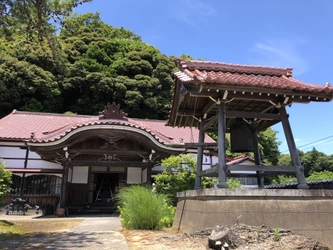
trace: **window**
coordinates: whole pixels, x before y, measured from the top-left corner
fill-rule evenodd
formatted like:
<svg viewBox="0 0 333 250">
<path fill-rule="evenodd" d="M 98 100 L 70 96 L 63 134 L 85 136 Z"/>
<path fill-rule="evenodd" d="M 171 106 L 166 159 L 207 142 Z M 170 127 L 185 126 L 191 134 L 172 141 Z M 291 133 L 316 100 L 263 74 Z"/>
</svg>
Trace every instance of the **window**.
<svg viewBox="0 0 333 250">
<path fill-rule="evenodd" d="M 60 194 L 61 188 L 61 178 L 57 176 L 51 175 L 34 175 L 26 177 L 25 176 L 24 185 L 24 195 L 56 195 Z M 12 184 L 11 189 L 9 193 L 13 195 L 20 195 L 21 181 L 22 183 L 22 177 L 14 175 L 13 174 L 12 179 L 13 183 Z"/>
</svg>

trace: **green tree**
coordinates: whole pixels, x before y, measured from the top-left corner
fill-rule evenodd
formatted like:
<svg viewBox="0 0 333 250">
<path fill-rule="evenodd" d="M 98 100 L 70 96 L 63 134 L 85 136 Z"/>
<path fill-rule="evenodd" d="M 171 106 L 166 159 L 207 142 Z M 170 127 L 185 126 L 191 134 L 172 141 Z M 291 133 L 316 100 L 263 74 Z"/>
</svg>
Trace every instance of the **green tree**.
<svg viewBox="0 0 333 250">
<path fill-rule="evenodd" d="M 322 152 L 320 152 L 314 148 L 310 151 L 300 155 L 301 162 L 304 167 L 304 172 L 306 177 L 310 175 L 314 172 L 320 172 L 326 170 L 333 171 L 333 158 L 332 156 L 328 156 Z"/>
<path fill-rule="evenodd" d="M 127 112 L 131 117 L 145 118 L 166 119 L 169 111 L 173 82 L 172 75 L 175 65 L 167 56 L 163 55 L 154 47 L 142 42 L 140 37 L 123 28 L 117 29 L 102 22 L 98 14 L 88 13 L 82 15 L 75 15 L 65 20 L 65 26 L 61 29 L 60 38 L 69 61 L 68 74 L 62 85 L 66 107 L 73 112 L 83 114 L 96 114 L 104 108 L 107 102 L 115 102 L 120 104 L 123 110 Z"/>
<path fill-rule="evenodd" d="M 51 39 L 58 44 L 54 47 L 34 39 L 26 43 L 25 33 L 14 33 L 10 36 L 0 35 L 0 89 L 1 117 L 15 109 L 24 110 L 62 113 L 69 111 L 80 114 L 96 114 L 105 108 L 106 103 L 117 102 L 130 117 L 161 119 L 166 119 L 170 108 L 171 90 L 173 84 L 172 73 L 175 68 L 175 63 L 166 56 L 162 54 L 154 47 L 142 42 L 140 37 L 130 31 L 123 28 L 115 28 L 102 22 L 98 14 L 89 13 L 82 15 L 74 15 L 63 20 L 63 26 L 59 35 L 53 34 Z"/>
<path fill-rule="evenodd" d="M 157 175 L 155 179 L 156 183 L 156 189 L 158 193 L 166 194 L 175 204 L 177 200 L 175 193 L 188 190 L 192 190 L 194 188 L 195 180 L 196 158 L 191 154 L 179 154 L 181 155 L 174 156 L 174 155 L 162 160 L 161 165 L 165 167 L 165 169 L 162 173 Z M 208 187 L 212 186 L 213 182 L 210 178 L 204 177 L 202 183 L 202 188 Z"/>
<path fill-rule="evenodd" d="M 278 166 L 292 166 L 292 162 L 291 158 L 289 154 L 280 154 L 278 161 Z"/>
<path fill-rule="evenodd" d="M 12 182 L 11 176 L 11 172 L 4 169 L 5 167 L 5 163 L 1 161 L 0 162 L 0 205 L 3 204 L 5 194 L 10 190 L 10 186 Z"/>
<path fill-rule="evenodd" d="M 56 79 L 51 72 L 47 71 L 40 67 L 24 60 L 20 61 L 15 57 L 10 56 L 0 52 L 1 57 L 0 60 L 0 105 L 1 115 L 9 114 L 14 108 L 27 111 L 55 111 L 61 104 L 61 99 L 57 98 L 61 95 Z"/>
<path fill-rule="evenodd" d="M 333 172 L 325 170 L 324 171 L 318 172 L 314 172 L 308 177 L 305 179 L 308 181 L 325 180 L 329 180 L 333 179 Z"/>
<path fill-rule="evenodd" d="M 51 23 L 52 21 L 61 25 L 63 25 L 64 19 L 72 13 L 74 7 L 86 2 L 90 2 L 92 0 L 0 0 L 0 25 L 2 34 L 9 36 L 17 32 L 25 34 L 28 41 L 30 41 L 36 38 L 40 41 L 42 41 L 55 31 L 55 26 Z"/>
<path fill-rule="evenodd" d="M 278 131 L 271 129 L 273 128 L 269 128 L 264 131 L 259 132 L 258 135 L 258 139 L 261 157 L 263 162 L 270 165 L 277 165 L 279 158 L 280 154 L 279 150 L 279 146 L 282 142 L 278 141 L 276 136 L 278 132 Z"/>
</svg>

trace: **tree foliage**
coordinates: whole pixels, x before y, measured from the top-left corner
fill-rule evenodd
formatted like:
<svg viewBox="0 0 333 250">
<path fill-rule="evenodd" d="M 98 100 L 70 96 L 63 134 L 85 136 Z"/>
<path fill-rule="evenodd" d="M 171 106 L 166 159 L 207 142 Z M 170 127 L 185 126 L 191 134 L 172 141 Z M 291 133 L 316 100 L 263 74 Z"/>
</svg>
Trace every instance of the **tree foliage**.
<svg viewBox="0 0 333 250">
<path fill-rule="evenodd" d="M 165 169 L 162 173 L 157 175 L 155 179 L 156 183 L 156 191 L 159 193 L 166 194 L 175 204 L 176 200 L 176 193 L 179 192 L 193 189 L 195 184 L 195 180 L 196 160 L 193 154 L 182 154 L 175 156 L 173 155 L 161 161 L 161 165 L 165 167 Z M 202 183 L 202 188 L 211 187 L 213 183 L 210 178 L 204 177 Z"/>
<path fill-rule="evenodd" d="M 37 38 L 39 42 L 42 41 L 55 31 L 55 27 L 52 22 L 63 25 L 64 19 L 72 13 L 74 7 L 85 2 L 89 2 L 92 0 L 0 0 L 0 19 L 1 35 L 11 36 L 15 33 L 23 33 L 29 42 Z"/>
<path fill-rule="evenodd" d="M 305 179 L 308 181 L 325 180 L 332 180 L 333 178 L 333 172 L 331 171 L 325 170 L 323 171 L 317 172 L 313 172 L 310 176 Z"/>
<path fill-rule="evenodd" d="M 4 195 L 10 190 L 10 186 L 12 182 L 11 176 L 11 172 L 9 171 L 4 171 L 5 163 L 1 161 L 0 164 L 0 205 L 3 204 L 4 199 Z"/>
<path fill-rule="evenodd" d="M 30 111 L 38 111 L 62 113 L 68 111 L 80 114 L 96 114 L 104 109 L 107 103 L 115 102 L 121 105 L 122 109 L 132 117 L 144 118 L 167 119 L 171 98 L 171 88 L 173 84 L 172 73 L 175 68 L 175 63 L 166 56 L 162 54 L 154 47 L 142 42 L 140 37 L 130 31 L 123 28 L 115 28 L 102 22 L 98 14 L 86 13 L 65 18 L 59 35 L 54 34 L 53 38 L 57 45 L 52 47 L 34 40 L 26 44 L 24 36 L 26 32 L 22 34 L 16 33 L 10 37 L 0 36 L 0 94 L 1 116 L 6 115 L 14 109 Z"/>
<path fill-rule="evenodd" d="M 310 151 L 305 153 L 304 152 L 300 152 L 300 156 L 301 162 L 304 167 L 305 176 L 307 177 L 308 176 L 315 172 L 321 172 L 326 170 L 328 171 L 332 171 L 333 173 L 333 155 L 328 156 L 322 152 L 320 152 L 314 148 Z"/>
<path fill-rule="evenodd" d="M 279 150 L 279 146 L 281 142 L 277 140 L 277 133 L 279 132 L 271 128 L 269 128 L 264 131 L 259 132 L 258 134 L 258 138 L 260 153 L 263 162 L 269 165 L 277 165 L 279 158 L 280 154 Z"/>
</svg>

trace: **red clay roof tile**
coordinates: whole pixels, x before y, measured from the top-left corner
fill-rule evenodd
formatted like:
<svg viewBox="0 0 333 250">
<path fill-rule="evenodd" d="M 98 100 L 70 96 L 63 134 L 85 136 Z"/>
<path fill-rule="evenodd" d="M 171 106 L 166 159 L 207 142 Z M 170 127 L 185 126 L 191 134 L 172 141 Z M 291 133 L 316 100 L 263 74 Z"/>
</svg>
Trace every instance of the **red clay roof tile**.
<svg viewBox="0 0 333 250">
<path fill-rule="evenodd" d="M 43 113 L 13 111 L 13 112 L 0 120 L 0 139 L 22 141 L 45 142 L 49 142 L 59 140 L 67 134 L 81 127 L 97 125 L 117 125 L 137 128 L 145 131 L 149 133 L 157 140 L 161 143 L 170 145 L 188 142 L 197 142 L 199 135 L 198 129 L 180 128 L 166 127 L 166 121 L 156 120 L 151 120 L 128 118 L 128 121 L 124 120 L 116 120 L 112 119 L 106 120 L 100 120 L 98 116 L 74 115 Z M 215 141 L 206 135 L 206 142 L 213 142 Z"/>
<path fill-rule="evenodd" d="M 175 73 L 175 76 L 182 82 L 193 82 L 199 84 L 203 83 L 208 84 L 214 84 L 217 88 L 219 85 L 230 86 L 242 86 L 281 90 L 291 90 L 297 92 L 302 92 L 313 95 L 325 93 L 329 99 L 333 99 L 333 87 L 329 84 L 322 86 L 302 82 L 291 77 L 292 75 L 292 68 L 278 68 L 258 66 L 237 65 L 224 63 L 201 61 L 194 61 L 179 59 L 178 63 L 181 71 Z"/>
</svg>

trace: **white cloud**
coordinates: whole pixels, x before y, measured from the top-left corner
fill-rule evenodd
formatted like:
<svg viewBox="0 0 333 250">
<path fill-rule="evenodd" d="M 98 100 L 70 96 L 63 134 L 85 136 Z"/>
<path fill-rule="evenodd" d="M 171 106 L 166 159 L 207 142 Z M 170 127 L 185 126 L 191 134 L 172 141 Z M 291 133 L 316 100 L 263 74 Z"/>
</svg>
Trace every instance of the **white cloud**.
<svg viewBox="0 0 333 250">
<path fill-rule="evenodd" d="M 170 6 L 170 14 L 173 18 L 194 26 L 198 24 L 199 23 L 208 22 L 209 18 L 213 16 L 217 15 L 217 11 L 209 5 L 205 1 L 197 0 L 183 0 L 178 2 L 177 3 L 177 8 L 174 7 L 176 6 Z"/>
<path fill-rule="evenodd" d="M 269 40 L 262 42 L 257 42 L 251 50 L 251 51 L 255 53 L 256 58 L 250 61 L 255 62 L 251 64 L 256 64 L 268 66 L 283 67 L 293 67 L 293 76 L 297 76 L 306 73 L 308 69 L 308 65 L 306 61 L 303 57 L 301 53 L 299 48 L 303 41 L 299 40 L 278 39 L 276 40 Z"/>
</svg>

